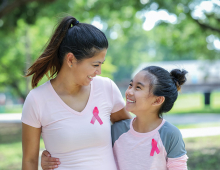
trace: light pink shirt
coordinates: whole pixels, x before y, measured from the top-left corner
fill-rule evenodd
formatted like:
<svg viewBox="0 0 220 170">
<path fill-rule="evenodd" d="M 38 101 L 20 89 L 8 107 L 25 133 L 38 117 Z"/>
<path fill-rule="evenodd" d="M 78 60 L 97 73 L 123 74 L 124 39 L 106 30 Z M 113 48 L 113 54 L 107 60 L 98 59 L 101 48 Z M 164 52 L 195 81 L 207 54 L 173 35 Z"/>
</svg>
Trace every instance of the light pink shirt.
<svg viewBox="0 0 220 170">
<path fill-rule="evenodd" d="M 47 150 L 51 153 L 52 157 L 56 157 L 59 158 L 61 163 L 57 169 L 58 170 L 116 170 L 115 164 L 112 151 L 111 134 L 111 128 L 110 117 L 111 113 L 117 112 L 123 108 L 125 104 L 121 94 L 115 83 L 108 78 L 96 76 L 91 83 L 91 89 L 88 103 L 82 112 L 78 112 L 72 109 L 62 101 L 53 88 L 50 81 L 32 90 L 27 97 L 23 108 L 22 117 L 22 122 L 28 125 L 38 128 L 42 127 L 42 136 Z M 102 126 L 96 119 L 94 124 L 90 123 L 93 116 L 93 111 L 96 106 L 99 111 L 98 115 L 101 119 L 103 123 Z"/>
<path fill-rule="evenodd" d="M 116 163 L 118 170 L 187 170 L 187 162 L 186 164 L 188 158 L 186 154 L 185 145 L 182 139 L 182 136 L 179 130 L 174 126 L 168 122 L 163 119 L 162 123 L 158 127 L 152 131 L 147 133 L 142 133 L 136 132 L 133 128 L 132 124 L 133 120 L 128 119 L 115 123 L 112 127 L 113 150 L 115 158 Z M 156 141 L 155 145 L 152 144 L 152 139 Z M 151 156 L 151 152 L 153 153 Z"/>
</svg>

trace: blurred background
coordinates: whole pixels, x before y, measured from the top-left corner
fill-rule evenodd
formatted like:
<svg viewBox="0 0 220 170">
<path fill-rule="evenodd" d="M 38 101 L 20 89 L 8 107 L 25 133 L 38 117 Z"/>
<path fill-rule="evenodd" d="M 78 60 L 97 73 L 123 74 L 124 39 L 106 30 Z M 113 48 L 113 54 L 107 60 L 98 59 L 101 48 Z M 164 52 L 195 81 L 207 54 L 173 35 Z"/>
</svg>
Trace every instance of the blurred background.
<svg viewBox="0 0 220 170">
<path fill-rule="evenodd" d="M 179 0 L 179 1 L 167 0 L 71 0 L 0 0 L 0 170 L 17 170 L 21 169 L 22 150 L 21 145 L 21 126 L 20 117 L 24 100 L 31 89 L 30 78 L 24 78 L 25 71 L 40 55 L 52 33 L 58 20 L 64 16 L 71 15 L 77 18 L 80 22 L 91 23 L 103 31 L 106 35 L 109 41 L 109 47 L 105 63 L 102 67 L 102 75 L 110 78 L 116 82 L 120 89 L 123 95 L 128 85 L 130 80 L 140 69 L 149 65 L 157 65 L 169 70 L 176 68 L 185 69 L 189 72 L 187 82 L 180 93 L 177 101 L 173 109 L 165 115 L 165 119 L 176 125 L 182 131 L 189 158 L 188 165 L 190 170 L 219 170 L 220 165 L 219 161 L 220 157 L 220 107 L 220 0 Z M 39 84 L 40 85 L 48 80 L 45 76 Z M 41 139 L 41 152 L 44 148 L 44 144 Z"/>
</svg>

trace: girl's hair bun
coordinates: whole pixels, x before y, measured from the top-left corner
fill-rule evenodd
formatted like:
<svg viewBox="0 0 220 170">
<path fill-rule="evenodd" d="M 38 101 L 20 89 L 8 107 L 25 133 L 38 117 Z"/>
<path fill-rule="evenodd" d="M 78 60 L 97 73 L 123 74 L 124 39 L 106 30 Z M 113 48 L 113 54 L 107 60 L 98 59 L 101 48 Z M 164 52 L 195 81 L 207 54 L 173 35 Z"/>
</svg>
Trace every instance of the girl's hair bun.
<svg viewBox="0 0 220 170">
<path fill-rule="evenodd" d="M 181 85 L 183 85 L 186 81 L 187 80 L 185 75 L 188 73 L 187 71 L 183 69 L 184 70 L 177 69 L 173 69 L 170 73 L 170 75 L 176 86 L 178 91 L 181 89 Z"/>
</svg>

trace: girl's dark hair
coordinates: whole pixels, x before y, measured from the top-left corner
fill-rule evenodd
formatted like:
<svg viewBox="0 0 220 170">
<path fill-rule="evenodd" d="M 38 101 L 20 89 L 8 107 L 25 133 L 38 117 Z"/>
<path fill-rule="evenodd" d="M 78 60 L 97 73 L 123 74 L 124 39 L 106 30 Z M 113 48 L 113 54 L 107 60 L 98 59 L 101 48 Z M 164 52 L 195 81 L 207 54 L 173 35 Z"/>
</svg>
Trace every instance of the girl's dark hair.
<svg viewBox="0 0 220 170">
<path fill-rule="evenodd" d="M 108 49 L 108 41 L 104 33 L 97 28 L 92 25 L 84 23 L 79 23 L 75 18 L 71 16 L 67 16 L 61 20 L 57 27 L 44 51 L 40 56 L 34 63 L 27 71 L 26 77 L 33 75 L 32 80 L 32 88 L 36 87 L 38 83 L 46 74 L 48 78 L 52 78 L 59 73 L 60 70 L 63 63 L 63 60 L 66 54 L 70 52 L 74 54 L 74 55 L 78 61 L 82 61 L 84 59 L 93 57 L 97 53 L 104 49 Z M 50 72 L 50 76 L 48 76 L 48 71 Z"/>
<path fill-rule="evenodd" d="M 145 68 L 141 71 L 147 71 L 147 75 L 145 76 L 149 77 L 150 81 L 150 91 L 156 96 L 164 96 L 165 98 L 165 100 L 160 109 L 158 115 L 160 117 L 162 117 L 162 113 L 164 113 L 169 111 L 172 109 L 173 105 L 176 100 L 178 96 L 178 92 L 181 88 L 181 84 L 182 86 L 186 81 L 187 80 L 185 76 L 188 72 L 185 70 L 173 69 L 170 73 L 166 70 L 160 67 L 156 66 L 150 66 Z"/>
</svg>

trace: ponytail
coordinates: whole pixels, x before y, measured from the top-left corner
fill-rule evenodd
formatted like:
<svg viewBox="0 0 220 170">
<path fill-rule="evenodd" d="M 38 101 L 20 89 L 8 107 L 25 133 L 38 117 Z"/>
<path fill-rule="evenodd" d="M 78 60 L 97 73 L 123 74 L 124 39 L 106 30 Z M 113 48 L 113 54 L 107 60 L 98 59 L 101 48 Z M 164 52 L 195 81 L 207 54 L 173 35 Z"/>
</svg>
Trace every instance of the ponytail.
<svg viewBox="0 0 220 170">
<path fill-rule="evenodd" d="M 49 78 L 53 78 L 53 76 L 58 74 L 61 68 L 61 64 L 62 64 L 59 60 L 59 53 L 58 53 L 60 45 L 72 23 L 73 26 L 78 24 L 78 22 L 74 17 L 68 16 L 64 18 L 63 18 L 56 29 L 49 42 L 45 50 L 29 69 L 27 70 L 27 74 L 24 76 L 27 77 L 33 75 L 32 80 L 32 88 L 36 87 L 39 82 L 43 77 L 45 75 Z M 48 71 L 50 72 L 50 76 L 48 76 Z"/>
</svg>

